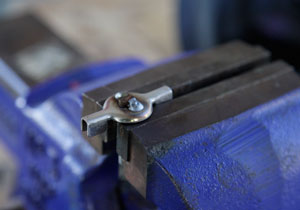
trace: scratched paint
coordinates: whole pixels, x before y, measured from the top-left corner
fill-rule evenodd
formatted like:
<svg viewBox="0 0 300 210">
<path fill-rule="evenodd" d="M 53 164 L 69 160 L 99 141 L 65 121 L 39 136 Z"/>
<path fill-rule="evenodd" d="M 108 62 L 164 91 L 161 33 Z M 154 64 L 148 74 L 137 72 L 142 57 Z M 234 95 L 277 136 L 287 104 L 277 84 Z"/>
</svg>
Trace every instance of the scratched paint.
<svg viewBox="0 0 300 210">
<path fill-rule="evenodd" d="M 199 209 L 299 209 L 300 203 L 300 88 L 275 100 L 247 111 L 237 116 L 195 131 L 172 140 L 172 147 L 162 154 L 158 154 L 155 159 L 161 170 L 172 179 L 173 191 L 167 190 L 168 194 L 177 193 L 186 204 L 186 208 Z M 170 205 L 174 201 L 159 199 L 157 195 L 153 194 L 148 197 L 162 207 Z M 155 183 L 155 187 L 159 186 L 160 179 L 150 179 L 148 183 Z M 163 188 L 155 190 L 163 192 Z"/>
</svg>

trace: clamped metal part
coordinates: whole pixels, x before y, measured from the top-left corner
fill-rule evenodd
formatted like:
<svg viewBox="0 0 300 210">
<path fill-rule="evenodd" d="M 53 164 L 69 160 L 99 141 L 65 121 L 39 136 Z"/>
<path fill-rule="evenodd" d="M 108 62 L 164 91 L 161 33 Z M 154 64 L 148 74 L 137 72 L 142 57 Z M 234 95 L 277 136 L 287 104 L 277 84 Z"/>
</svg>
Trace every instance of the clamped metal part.
<svg viewBox="0 0 300 210">
<path fill-rule="evenodd" d="M 87 136 L 91 137 L 101 133 L 105 132 L 107 125 L 108 120 L 113 120 L 119 123 L 126 123 L 124 124 L 137 123 L 143 121 L 149 118 L 153 111 L 153 105 L 161 103 L 173 99 L 173 93 L 171 88 L 167 86 L 164 86 L 149 92 L 143 94 L 131 92 L 119 92 L 112 96 L 108 98 L 105 102 L 101 111 L 86 116 L 81 119 L 81 127 L 82 131 L 87 131 Z"/>
</svg>

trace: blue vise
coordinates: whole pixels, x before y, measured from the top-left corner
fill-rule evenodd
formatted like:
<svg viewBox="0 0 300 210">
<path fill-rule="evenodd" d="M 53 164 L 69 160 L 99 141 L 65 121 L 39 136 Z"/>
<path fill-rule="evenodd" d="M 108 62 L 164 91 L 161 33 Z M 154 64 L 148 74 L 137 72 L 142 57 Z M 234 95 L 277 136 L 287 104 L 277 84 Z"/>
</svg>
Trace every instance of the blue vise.
<svg viewBox="0 0 300 210">
<path fill-rule="evenodd" d="M 1 140 L 14 156 L 19 167 L 14 195 L 20 197 L 27 209 L 186 209 L 300 209 L 300 79 L 293 67 L 282 61 L 271 61 L 269 51 L 237 41 L 203 52 L 193 52 L 169 60 L 153 66 L 147 66 L 139 60 L 131 59 L 110 61 L 91 65 L 63 74 L 53 79 L 33 87 L 28 86 L 25 81 L 3 62 L 0 62 L 0 95 L 2 103 L 0 105 L 0 132 Z M 172 98 L 154 106 L 152 115 L 137 123 L 130 124 L 110 120 L 95 134 L 91 135 L 87 132 L 80 132 L 80 118 L 103 111 L 105 100 L 119 92 L 148 93 L 164 86 L 172 91 Z M 88 130 L 88 126 L 81 126 L 82 130 Z M 122 110 L 128 108 L 126 103 Z"/>
<path fill-rule="evenodd" d="M 294 68 L 282 61 L 270 61 L 270 53 L 263 48 L 236 41 L 205 52 L 196 52 L 153 66 L 139 74 L 84 93 L 83 98 L 84 105 L 83 116 L 100 111 L 107 106 L 103 102 L 115 93 L 127 91 L 141 93 L 145 93 L 167 85 L 172 91 L 173 96 L 172 100 L 156 105 L 150 118 L 135 124 L 120 123 L 115 120 L 109 120 L 105 128 L 97 135 L 86 135 L 86 139 L 99 153 L 104 154 L 116 150 L 119 157 L 119 177 L 129 182 L 139 193 L 162 209 L 296 209 L 300 207 L 300 78 Z M 84 124 L 83 129 L 89 131 L 89 124 Z"/>
<path fill-rule="evenodd" d="M 80 130 L 80 122 L 82 106 L 81 94 L 85 92 L 111 83 L 138 73 L 146 69 L 144 63 L 138 59 L 130 58 L 117 59 L 85 65 L 86 59 L 72 47 L 61 39 L 36 17 L 32 15 L 25 15 L 0 22 L 0 28 L 0 142 L 1 155 L 0 162 L 0 188 L 1 196 L 0 209 L 9 209 L 2 206 L 3 195 L 12 200 L 9 204 L 20 205 L 26 209 L 43 210 L 63 209 L 68 210 L 99 209 L 152 209 L 153 205 L 136 192 L 127 182 L 118 180 L 118 164 L 116 155 L 107 156 L 99 154 L 84 138 Z M 77 68 L 73 66 L 82 66 Z"/>
<path fill-rule="evenodd" d="M 0 109 L 0 137 L 1 143 L 10 153 L 18 169 L 16 175 L 7 173 L 1 181 L 12 181 L 4 178 L 16 176 L 15 183 L 9 187 L 14 187 L 12 197 L 19 200 L 26 209 L 41 210 L 63 209 L 68 210 L 82 210 L 92 206 L 96 209 L 119 209 L 121 204 L 125 209 L 132 209 L 127 206 L 140 206 L 144 199 L 128 187 L 126 183 L 118 181 L 117 157 L 98 154 L 83 137 L 80 130 L 80 121 L 82 105 L 80 98 L 81 93 L 94 88 L 101 84 L 107 84 L 107 82 L 115 81 L 143 70 L 145 65 L 140 61 L 135 59 L 122 59 L 99 63 L 91 64 L 66 73 L 32 88 L 12 69 L 2 60 L 0 60 L 0 96 L 1 100 Z M 135 198 L 135 201 L 127 201 L 130 196 Z M 118 196 L 117 190 L 122 191 Z"/>
</svg>

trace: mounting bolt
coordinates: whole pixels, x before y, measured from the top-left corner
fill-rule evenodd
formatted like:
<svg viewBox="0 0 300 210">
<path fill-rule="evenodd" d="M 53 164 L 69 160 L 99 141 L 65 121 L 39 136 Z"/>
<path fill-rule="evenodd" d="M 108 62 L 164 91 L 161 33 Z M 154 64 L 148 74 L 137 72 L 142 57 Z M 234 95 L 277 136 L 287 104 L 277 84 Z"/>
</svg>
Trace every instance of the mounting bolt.
<svg viewBox="0 0 300 210">
<path fill-rule="evenodd" d="M 126 92 L 119 92 L 115 94 L 114 97 L 117 101 L 119 107 L 122 108 L 126 108 L 131 111 L 134 112 L 138 112 L 143 110 L 144 109 L 144 105 L 134 97 Z"/>
<path fill-rule="evenodd" d="M 115 94 L 114 97 L 117 101 L 119 107 L 122 108 L 128 108 L 128 102 L 131 97 L 127 92 L 119 92 Z"/>
</svg>

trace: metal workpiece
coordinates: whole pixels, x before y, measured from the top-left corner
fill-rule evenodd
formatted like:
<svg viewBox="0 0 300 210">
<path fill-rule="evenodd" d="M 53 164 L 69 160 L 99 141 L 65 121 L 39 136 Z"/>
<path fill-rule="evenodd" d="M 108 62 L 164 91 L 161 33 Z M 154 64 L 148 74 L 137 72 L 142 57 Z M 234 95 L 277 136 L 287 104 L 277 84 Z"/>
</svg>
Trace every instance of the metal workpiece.
<svg viewBox="0 0 300 210">
<path fill-rule="evenodd" d="M 173 96 L 172 89 L 166 86 L 164 86 L 149 92 L 141 94 L 132 92 L 119 92 L 112 96 L 107 99 L 104 104 L 102 110 L 84 117 L 81 120 L 81 127 L 82 131 L 87 131 L 87 136 L 91 137 L 102 133 L 107 130 L 107 124 L 108 120 L 112 120 L 119 123 L 123 123 L 127 124 L 136 123 L 143 121 L 149 118 L 153 111 L 153 105 L 161 103 L 172 99 Z"/>
</svg>

